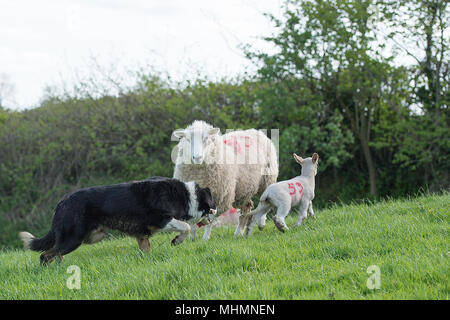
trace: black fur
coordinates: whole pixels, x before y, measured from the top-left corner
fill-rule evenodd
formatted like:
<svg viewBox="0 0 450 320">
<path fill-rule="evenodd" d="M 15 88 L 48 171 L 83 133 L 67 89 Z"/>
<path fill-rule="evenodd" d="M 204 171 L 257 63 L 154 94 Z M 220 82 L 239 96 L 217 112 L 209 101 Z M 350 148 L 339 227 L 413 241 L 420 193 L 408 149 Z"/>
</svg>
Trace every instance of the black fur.
<svg viewBox="0 0 450 320">
<path fill-rule="evenodd" d="M 162 177 L 154 177 L 146 180 L 107 186 L 99 186 L 81 189 L 65 196 L 57 205 L 53 218 L 51 229 L 46 236 L 40 239 L 32 239 L 30 243 L 30 249 L 37 251 L 46 251 L 41 257 L 42 264 L 48 262 L 56 256 L 62 256 L 76 249 L 84 242 L 93 243 L 92 236 L 96 233 L 102 234 L 104 227 L 121 231 L 138 238 L 145 238 L 165 227 L 167 223 L 173 219 L 188 221 L 194 217 L 189 216 L 190 202 L 190 194 L 185 183 L 178 180 Z M 208 214 L 210 210 L 216 207 L 209 188 L 202 189 L 195 183 L 195 190 L 198 206 L 197 211 L 202 212 L 202 216 Z"/>
</svg>

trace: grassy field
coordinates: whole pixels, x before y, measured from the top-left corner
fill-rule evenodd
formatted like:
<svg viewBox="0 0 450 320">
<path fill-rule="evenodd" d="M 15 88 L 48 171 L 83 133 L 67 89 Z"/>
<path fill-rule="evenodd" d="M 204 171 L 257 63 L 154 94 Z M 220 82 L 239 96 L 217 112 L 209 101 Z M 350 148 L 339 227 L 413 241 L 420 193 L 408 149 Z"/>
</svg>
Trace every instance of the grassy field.
<svg viewBox="0 0 450 320">
<path fill-rule="evenodd" d="M 66 256 L 61 264 L 56 263 L 47 268 L 39 266 L 39 253 L 21 250 L 0 252 L 0 299 L 7 299 L 449 299 L 450 252 L 449 240 L 450 194 L 425 196 L 401 201 L 386 201 L 371 205 L 338 206 L 334 208 L 316 212 L 316 220 L 309 219 L 299 228 L 292 228 L 282 235 L 269 220 L 263 233 L 255 228 L 253 236 L 247 239 L 233 239 L 233 228 L 214 229 L 210 242 L 188 241 L 176 247 L 169 245 L 173 234 L 160 234 L 151 239 L 152 250 L 151 254 L 140 253 L 134 238 L 120 238 L 110 239 L 91 246 L 86 245 Z M 66 271 L 71 264 L 79 266 L 81 273 L 81 288 L 71 290 L 65 284 L 71 274 Z M 369 276 L 366 269 L 372 265 L 379 266 L 380 272 L 380 289 L 369 289 L 366 284 Z M 292 212 L 288 219 L 288 226 L 294 225 L 297 214 Z"/>
</svg>

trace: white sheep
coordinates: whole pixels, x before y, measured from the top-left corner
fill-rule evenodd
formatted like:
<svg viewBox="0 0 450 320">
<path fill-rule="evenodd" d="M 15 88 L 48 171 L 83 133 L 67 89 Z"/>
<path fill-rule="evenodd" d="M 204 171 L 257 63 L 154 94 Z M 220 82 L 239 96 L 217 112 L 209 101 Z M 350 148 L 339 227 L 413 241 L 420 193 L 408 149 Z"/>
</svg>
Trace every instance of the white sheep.
<svg viewBox="0 0 450 320">
<path fill-rule="evenodd" d="M 319 155 L 315 152 L 312 157 L 303 159 L 294 153 L 293 155 L 296 162 L 302 166 L 301 175 L 291 179 L 275 183 L 269 186 L 260 197 L 260 201 L 256 209 L 248 214 L 253 217 L 247 228 L 246 236 L 251 234 L 254 224 L 257 223 L 260 230 L 264 228 L 267 215 L 271 209 L 276 209 L 276 213 L 273 219 L 276 226 L 279 230 L 283 232 L 288 228 L 285 222 L 285 218 L 288 214 L 292 207 L 299 206 L 299 217 L 296 225 L 300 226 L 302 222 L 307 216 L 307 211 L 314 218 L 314 213 L 312 205 L 312 201 L 315 195 L 315 176 L 317 173 Z"/>
<path fill-rule="evenodd" d="M 195 181 L 202 187 L 208 187 L 211 191 L 217 206 L 217 213 L 223 213 L 234 207 L 242 209 L 235 232 L 236 236 L 241 235 L 244 228 L 249 222 L 247 215 L 253 207 L 252 197 L 263 192 L 271 184 L 277 181 L 278 173 L 278 159 L 274 144 L 263 132 L 254 129 L 234 131 L 221 135 L 219 128 L 215 128 L 203 121 L 196 120 L 185 129 L 174 131 L 173 135 L 180 139 L 173 177 L 182 181 Z M 209 239 L 212 225 L 208 225 L 203 236 L 204 241 Z M 195 237 L 195 230 L 192 236 Z"/>
</svg>

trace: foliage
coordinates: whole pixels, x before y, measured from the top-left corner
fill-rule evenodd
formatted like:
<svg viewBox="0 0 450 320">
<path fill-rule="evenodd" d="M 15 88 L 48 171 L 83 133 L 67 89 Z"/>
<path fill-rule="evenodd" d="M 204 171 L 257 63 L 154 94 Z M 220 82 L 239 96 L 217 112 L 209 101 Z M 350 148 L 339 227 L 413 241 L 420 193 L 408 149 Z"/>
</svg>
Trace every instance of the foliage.
<svg viewBox="0 0 450 320">
<path fill-rule="evenodd" d="M 245 52 L 258 68 L 256 75 L 213 81 L 199 75 L 193 80 L 176 83 L 162 74 L 146 69 L 133 74 L 138 83 L 133 87 L 121 86 L 120 78 L 100 70 L 63 92 L 50 87 L 38 108 L 17 112 L 0 108 L 0 246 L 20 246 L 15 232 L 25 227 L 36 233 L 47 226 L 56 203 L 66 193 L 82 187 L 141 179 L 154 175 L 173 176 L 171 156 L 176 142 L 171 140 L 173 130 L 184 127 L 196 119 L 204 120 L 222 129 L 279 129 L 280 180 L 299 175 L 300 169 L 292 159 L 292 152 L 306 156 L 318 151 L 320 159 L 315 202 L 317 207 L 327 207 L 336 202 L 349 202 L 356 199 L 406 196 L 421 190 L 439 191 L 449 189 L 450 153 L 448 124 L 449 84 L 449 40 L 441 35 L 448 32 L 449 10 L 446 2 L 410 0 L 402 1 L 286 0 L 280 17 L 268 15 L 277 30 L 276 34 L 264 38 L 276 48 L 271 54 L 246 46 Z M 414 65 L 400 65 L 395 61 L 400 51 L 414 57 Z M 108 91 L 104 81 L 111 81 L 114 90 Z"/>
</svg>

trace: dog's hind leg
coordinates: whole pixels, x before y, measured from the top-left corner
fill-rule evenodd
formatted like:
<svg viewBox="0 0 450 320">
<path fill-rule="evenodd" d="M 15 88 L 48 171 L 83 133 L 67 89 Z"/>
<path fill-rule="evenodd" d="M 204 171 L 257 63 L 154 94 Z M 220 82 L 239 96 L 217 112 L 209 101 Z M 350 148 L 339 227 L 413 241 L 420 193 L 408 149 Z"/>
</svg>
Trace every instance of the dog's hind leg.
<svg viewBox="0 0 450 320">
<path fill-rule="evenodd" d="M 189 234 L 191 229 L 189 224 L 180 220 L 172 219 L 166 225 L 161 231 L 166 232 L 168 231 L 173 232 L 179 232 L 181 233 L 172 240 L 172 244 L 175 245 L 182 243 Z"/>
<path fill-rule="evenodd" d="M 77 249 L 83 242 L 83 237 L 77 237 L 69 239 L 67 241 L 63 242 L 62 243 L 57 241 L 55 248 L 53 249 L 54 255 L 53 257 L 57 256 L 61 256 L 61 257 Z"/>
<path fill-rule="evenodd" d="M 49 266 L 54 259 L 54 258 L 58 256 L 58 255 L 56 252 L 55 247 L 52 248 L 42 253 L 40 257 L 40 264 L 43 266 Z"/>
<path fill-rule="evenodd" d="M 136 239 L 138 243 L 139 247 L 142 251 L 149 252 L 150 252 L 150 245 L 148 237 L 144 237 L 146 236 L 142 237 L 136 237 Z"/>
</svg>

